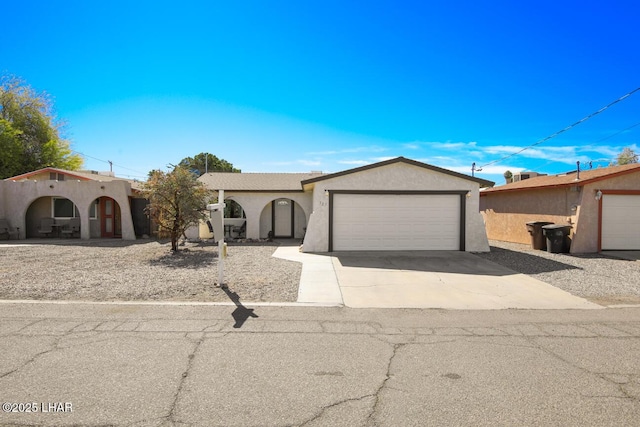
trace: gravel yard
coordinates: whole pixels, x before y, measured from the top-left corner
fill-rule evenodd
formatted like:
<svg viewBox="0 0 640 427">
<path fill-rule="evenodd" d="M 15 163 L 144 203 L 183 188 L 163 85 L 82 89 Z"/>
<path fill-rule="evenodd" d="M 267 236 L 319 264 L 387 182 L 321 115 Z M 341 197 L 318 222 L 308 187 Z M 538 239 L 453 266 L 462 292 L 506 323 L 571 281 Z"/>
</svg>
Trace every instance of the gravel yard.
<svg viewBox="0 0 640 427">
<path fill-rule="evenodd" d="M 169 243 L 152 240 L 129 242 L 118 240 L 69 240 L 0 242 L 0 299 L 35 299 L 113 301 L 135 300 L 229 302 L 231 297 L 225 291 L 214 285 L 217 280 L 217 246 L 210 242 L 186 243 L 177 254 L 171 254 Z M 476 255 L 600 304 L 640 304 L 640 261 L 628 261 L 601 254 L 554 254 L 530 249 L 528 245 L 491 241 L 491 252 Z M 228 256 L 225 261 L 225 280 L 229 288 L 228 292 L 235 292 L 242 302 L 296 302 L 302 267 L 300 263 L 271 257 L 279 244 L 275 242 L 229 243 Z"/>
<path fill-rule="evenodd" d="M 217 258 L 218 254 L 217 246 L 212 243 L 186 243 L 176 254 L 170 253 L 170 243 L 151 240 L 140 240 L 133 242 L 118 240 L 66 241 L 60 240 L 47 242 L 0 242 L 0 299 L 34 299 L 112 301 L 129 300 L 196 301 L 231 302 L 225 291 L 214 285 L 218 278 Z M 263 243 L 228 244 L 228 256 L 225 260 L 225 280 L 230 292 L 235 292 L 242 302 L 296 302 L 302 264 L 271 257 L 279 243 Z"/>
<path fill-rule="evenodd" d="M 640 304 L 640 261 L 623 260 L 604 254 L 554 254 L 543 251 L 531 249 L 529 245 L 518 244 L 495 241 L 490 241 L 491 253 L 477 253 L 476 255 L 516 271 L 530 276 L 564 290 L 574 295 L 586 298 L 594 302 L 605 305 L 618 304 Z"/>
</svg>

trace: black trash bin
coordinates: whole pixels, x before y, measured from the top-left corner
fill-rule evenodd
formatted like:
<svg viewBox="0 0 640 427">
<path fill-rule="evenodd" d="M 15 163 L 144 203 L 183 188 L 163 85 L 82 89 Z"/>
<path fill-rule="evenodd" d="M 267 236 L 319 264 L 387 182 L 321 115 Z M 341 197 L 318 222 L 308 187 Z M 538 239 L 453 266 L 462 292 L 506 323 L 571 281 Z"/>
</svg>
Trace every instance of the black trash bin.
<svg viewBox="0 0 640 427">
<path fill-rule="evenodd" d="M 547 250 L 546 238 L 544 237 L 542 227 L 548 225 L 553 224 L 552 222 L 544 221 L 533 221 L 526 223 L 527 230 L 531 236 L 531 245 L 532 249 L 539 250 Z"/>
<path fill-rule="evenodd" d="M 546 225 L 542 227 L 544 235 L 546 238 L 547 248 L 547 252 L 554 253 L 564 253 L 569 252 L 569 234 L 572 227 L 571 225 L 562 225 L 555 224 L 551 225 Z"/>
</svg>

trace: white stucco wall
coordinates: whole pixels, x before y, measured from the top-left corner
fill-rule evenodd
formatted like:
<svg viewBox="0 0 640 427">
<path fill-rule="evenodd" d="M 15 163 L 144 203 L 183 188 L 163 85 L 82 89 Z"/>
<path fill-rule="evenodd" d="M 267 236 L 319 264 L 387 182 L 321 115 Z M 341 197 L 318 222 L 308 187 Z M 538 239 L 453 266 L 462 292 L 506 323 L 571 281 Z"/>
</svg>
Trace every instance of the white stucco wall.
<svg viewBox="0 0 640 427">
<path fill-rule="evenodd" d="M 4 216 L 13 227 L 20 227 L 20 239 L 26 238 L 26 214 L 29 207 L 34 201 L 42 197 L 62 197 L 71 200 L 78 208 L 81 218 L 81 239 L 87 239 L 91 237 L 91 226 L 89 216 L 90 205 L 95 199 L 105 196 L 113 199 L 120 205 L 121 215 L 122 239 L 127 240 L 135 240 L 135 236 L 131 214 L 129 200 L 131 193 L 131 185 L 126 181 L 111 181 L 107 182 L 91 181 L 78 181 L 26 180 L 24 181 L 0 181 L 0 186 L 2 197 L 0 204 L 4 210 Z"/>
<path fill-rule="evenodd" d="M 479 183 L 409 164 L 399 162 L 316 182 L 313 191 L 313 210 L 308 221 L 307 231 L 303 245 L 303 252 L 327 252 L 329 247 L 329 198 L 325 194 L 325 190 L 357 190 L 380 191 L 403 191 L 410 190 L 421 191 L 434 190 L 469 191 L 469 197 L 465 197 L 466 203 L 466 225 L 465 247 L 468 252 L 485 252 L 490 250 L 482 218 L 479 212 Z"/>
<path fill-rule="evenodd" d="M 241 205 L 245 213 L 247 225 L 246 234 L 246 238 L 253 239 L 266 238 L 268 233 L 271 229 L 271 201 L 283 198 L 292 200 L 296 203 L 294 206 L 294 217 L 295 233 L 294 237 L 301 238 L 304 232 L 303 228 L 307 226 L 308 222 L 308 218 L 312 209 L 312 199 L 310 193 L 296 192 L 241 192 L 225 191 L 225 200 L 233 200 Z M 208 228 L 203 236 L 201 232 L 201 237 L 209 237 Z"/>
</svg>

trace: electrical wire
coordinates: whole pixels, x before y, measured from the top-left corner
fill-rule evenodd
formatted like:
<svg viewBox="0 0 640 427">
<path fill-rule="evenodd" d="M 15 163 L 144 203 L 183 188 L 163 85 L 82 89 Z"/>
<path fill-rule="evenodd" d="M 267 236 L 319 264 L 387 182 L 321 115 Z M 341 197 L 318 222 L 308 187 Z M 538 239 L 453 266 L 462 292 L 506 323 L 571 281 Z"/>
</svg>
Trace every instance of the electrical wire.
<svg viewBox="0 0 640 427">
<path fill-rule="evenodd" d="M 146 178 L 146 174 L 143 172 L 136 170 L 131 169 L 114 163 L 107 160 L 100 159 L 92 156 L 87 155 L 81 152 L 75 150 L 71 150 L 71 151 L 84 157 L 85 157 L 98 161 L 109 164 L 112 166 L 119 167 L 117 168 L 128 170 L 142 175 L 136 176 L 142 178 Z M 132 175 L 125 175 L 128 176 L 134 176 Z"/>
<path fill-rule="evenodd" d="M 640 121 L 634 124 L 612 134 L 604 137 L 587 145 L 587 147 L 594 145 L 611 138 L 631 129 L 637 126 L 640 126 Z M 616 158 L 600 158 L 598 159 L 593 159 L 588 162 L 591 163 L 601 163 L 606 162 L 607 164 L 615 162 Z M 550 160 L 543 164 L 536 167 L 536 169 L 541 169 L 550 164 L 555 163 L 561 162 L 557 160 Z"/>
<path fill-rule="evenodd" d="M 613 137 L 628 130 L 640 125 L 640 122 L 639 122 L 632 125 L 613 134 L 600 139 L 600 140 L 594 142 L 591 144 L 596 144 L 603 141 Z"/>
<path fill-rule="evenodd" d="M 543 143 L 571 129 L 584 122 L 601 113 L 612 106 L 620 102 L 640 90 L 640 86 L 596 111 L 588 115 L 574 123 L 534 143 L 515 152 L 498 159 L 485 164 L 479 167 L 479 170 L 487 166 L 497 163 L 514 156 Z"/>
</svg>

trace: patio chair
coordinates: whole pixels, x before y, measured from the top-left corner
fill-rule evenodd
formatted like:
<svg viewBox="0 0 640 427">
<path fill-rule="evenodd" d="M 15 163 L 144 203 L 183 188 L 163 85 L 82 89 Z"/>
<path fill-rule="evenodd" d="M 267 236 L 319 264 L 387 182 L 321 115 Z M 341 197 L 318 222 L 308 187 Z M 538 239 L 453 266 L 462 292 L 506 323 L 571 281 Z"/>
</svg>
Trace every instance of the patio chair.
<svg viewBox="0 0 640 427">
<path fill-rule="evenodd" d="M 43 234 L 47 236 L 50 236 L 53 232 L 53 225 L 55 222 L 53 218 L 42 218 L 40 227 L 38 229 L 38 233 Z"/>
<path fill-rule="evenodd" d="M 242 238 L 245 236 L 246 232 L 246 221 L 240 226 L 232 226 L 230 235 L 232 235 L 232 233 L 236 233 L 236 237 L 233 238 Z"/>
<path fill-rule="evenodd" d="M 17 239 L 19 236 L 19 228 L 12 230 L 7 220 L 5 219 L 0 219 L 0 236 L 6 236 L 7 239 L 11 239 L 14 235 Z"/>
<path fill-rule="evenodd" d="M 74 237 L 75 233 L 79 234 L 80 232 L 80 218 L 74 218 L 70 219 L 69 223 L 64 226 L 61 231 L 62 235 L 70 237 Z"/>
</svg>

